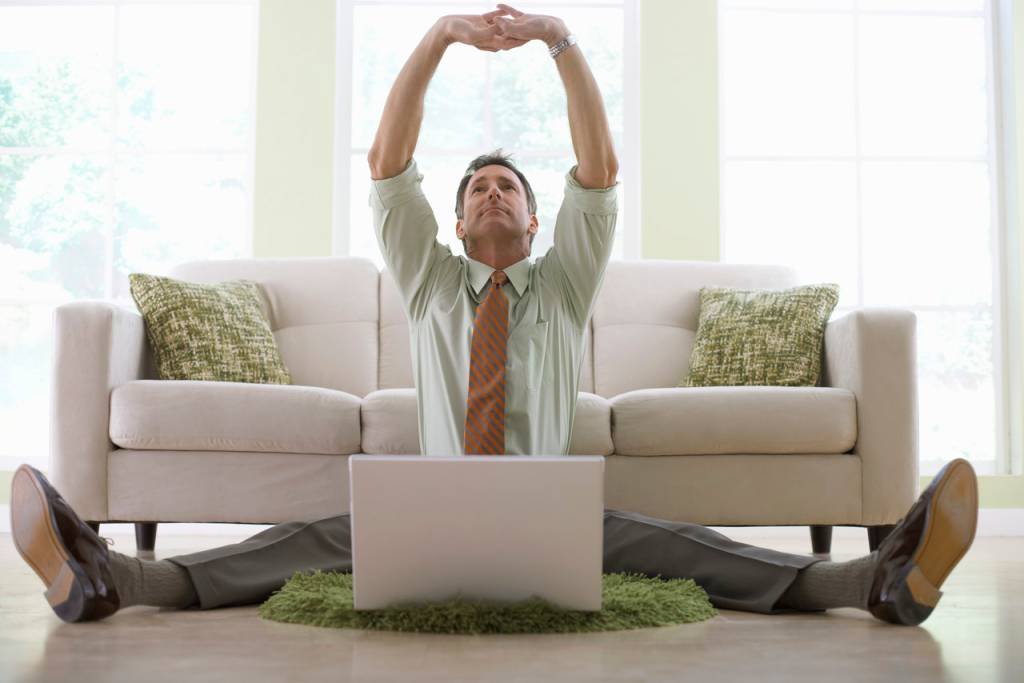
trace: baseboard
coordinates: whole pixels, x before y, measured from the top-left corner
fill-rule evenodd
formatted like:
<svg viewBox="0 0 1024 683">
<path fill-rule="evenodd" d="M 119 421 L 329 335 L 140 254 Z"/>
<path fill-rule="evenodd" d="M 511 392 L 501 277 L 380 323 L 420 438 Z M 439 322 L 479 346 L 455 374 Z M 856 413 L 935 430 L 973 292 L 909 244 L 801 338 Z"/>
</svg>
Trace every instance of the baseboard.
<svg viewBox="0 0 1024 683">
<path fill-rule="evenodd" d="M 986 509 L 979 510 L 978 537 L 1024 537 L 1024 508 Z M 268 528 L 270 525 L 234 524 L 167 523 L 158 528 L 158 537 L 176 536 L 250 536 Z M 726 535 L 743 540 L 753 537 L 766 538 L 808 538 L 808 529 L 804 526 L 769 527 L 711 527 Z M 857 527 L 834 527 L 833 540 L 857 540 L 865 538 L 865 530 Z M 135 534 L 133 525 L 124 523 L 102 525 L 102 534 L 110 536 Z M 9 504 L 0 504 L 0 533 L 10 533 Z"/>
<path fill-rule="evenodd" d="M 1024 508 L 1007 508 L 1003 509 L 981 509 L 979 513 L 979 526 L 978 533 L 983 536 L 1006 537 L 1019 537 L 1024 536 Z M 985 533 L 981 533 L 983 524 Z"/>
</svg>

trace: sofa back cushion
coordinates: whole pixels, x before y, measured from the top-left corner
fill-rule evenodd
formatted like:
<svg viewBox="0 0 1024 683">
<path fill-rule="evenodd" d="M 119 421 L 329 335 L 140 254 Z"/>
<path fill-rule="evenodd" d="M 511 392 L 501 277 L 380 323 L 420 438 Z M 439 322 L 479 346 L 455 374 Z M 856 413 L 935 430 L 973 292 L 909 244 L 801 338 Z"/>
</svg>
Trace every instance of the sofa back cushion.
<svg viewBox="0 0 1024 683">
<path fill-rule="evenodd" d="M 380 389 L 414 388 L 412 372 L 411 353 L 408 321 L 403 309 L 403 303 L 394 280 L 389 271 L 385 268 L 381 273 L 380 282 Z M 584 340 L 585 349 L 578 390 L 582 392 L 594 393 L 593 384 L 593 370 L 592 335 L 589 325 Z"/>
<path fill-rule="evenodd" d="M 594 393 L 609 398 L 630 391 L 647 388 L 676 387 L 686 374 L 698 324 L 700 305 L 699 289 L 704 286 L 712 286 L 754 289 L 780 289 L 797 285 L 796 269 L 785 266 L 661 260 L 616 261 L 609 263 L 594 309 L 592 320 Z"/>
<path fill-rule="evenodd" d="M 357 257 L 328 257 L 324 258 L 249 259 L 189 262 L 178 266 L 169 273 L 172 277 L 200 283 L 245 279 L 259 283 L 267 316 L 282 358 L 291 376 L 293 384 L 337 389 L 362 397 L 378 388 L 378 294 L 380 274 L 375 264 L 368 259 Z"/>
<path fill-rule="evenodd" d="M 267 315 L 282 357 L 295 384 L 336 389 L 362 397 L 374 390 L 413 387 L 408 323 L 395 282 L 387 270 L 380 271 L 370 259 L 356 257 L 249 259 L 192 262 L 180 265 L 168 273 L 171 277 L 205 283 L 246 278 L 260 283 Z M 796 270 L 784 266 L 660 260 L 612 261 L 608 265 L 586 338 L 579 390 L 608 398 L 640 388 L 675 387 L 686 373 L 699 318 L 699 288 L 705 285 L 746 288 L 779 289 L 798 285 Z"/>
<path fill-rule="evenodd" d="M 380 272 L 379 285 L 380 315 L 379 344 L 380 351 L 379 362 L 379 373 L 380 389 L 414 388 L 412 373 L 411 352 L 408 321 L 403 308 L 403 303 L 393 278 L 386 267 Z"/>
</svg>

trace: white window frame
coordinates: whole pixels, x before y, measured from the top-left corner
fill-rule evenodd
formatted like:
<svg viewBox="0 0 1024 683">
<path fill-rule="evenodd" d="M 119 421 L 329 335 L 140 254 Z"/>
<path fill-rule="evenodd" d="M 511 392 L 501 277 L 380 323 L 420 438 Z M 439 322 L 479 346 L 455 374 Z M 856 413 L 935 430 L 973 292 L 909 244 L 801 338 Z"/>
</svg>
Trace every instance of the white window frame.
<svg viewBox="0 0 1024 683">
<path fill-rule="evenodd" d="M 639 103 L 640 97 L 639 33 L 640 29 L 640 0 L 624 0 L 612 2 L 596 0 L 583 4 L 563 5 L 574 9 L 590 7 L 623 7 L 623 149 L 618 151 L 625 206 L 622 225 L 623 258 L 627 260 L 641 259 L 641 216 Z M 353 154 L 369 150 L 353 149 L 351 138 L 351 97 L 353 61 L 352 44 L 353 11 L 356 5 L 407 5 L 411 0 L 336 0 L 336 67 L 335 90 L 334 180 L 332 215 L 332 255 L 348 256 L 350 241 L 350 209 L 352 201 L 365 201 L 365 197 L 351 197 L 351 158 Z M 482 2 L 424 0 L 421 4 L 442 6 L 465 5 L 465 13 L 484 13 L 494 7 Z M 546 13 L 558 10 L 557 2 L 540 4 L 521 1 L 515 6 L 529 13 L 533 6 Z M 482 150 L 468 150 L 467 161 Z M 424 154 L 442 150 L 421 149 Z M 523 158 L 529 158 L 530 154 L 518 154 Z"/>
<path fill-rule="evenodd" d="M 1012 0 L 986 0 L 983 12 L 888 10 L 864 10 L 853 0 L 853 9 L 777 8 L 749 8 L 753 11 L 804 15 L 817 14 L 842 14 L 854 16 L 854 100 L 856 108 L 856 149 L 853 155 L 726 155 L 724 126 L 720 126 L 719 139 L 720 183 L 724 183 L 726 162 L 779 160 L 854 161 L 856 165 L 857 190 L 856 225 L 859 244 L 862 240 L 860 185 L 862 160 L 870 158 L 860 152 L 859 86 L 857 76 L 859 15 L 967 16 L 984 18 L 987 38 L 988 127 L 996 139 L 988 147 L 988 157 L 950 157 L 957 161 L 987 161 L 991 192 L 992 281 L 993 367 L 994 375 L 996 474 L 1024 474 L 1024 454 L 1022 450 L 1022 427 L 1021 316 L 1021 265 L 1013 256 L 1020 251 L 1020 234 L 1016 193 L 1016 146 L 1013 77 Z M 837 312 L 863 307 L 863 260 L 858 253 L 857 305 L 838 307 Z M 727 9 L 740 9 L 718 0 L 718 37 L 720 50 L 724 43 L 722 13 Z M 914 306 L 913 310 L 948 311 L 975 310 L 974 306 Z M 721 260 L 727 261 L 725 223 L 723 219 L 719 237 Z M 724 121 L 725 99 L 721 87 L 719 93 L 720 120 Z M 918 160 L 917 156 L 899 156 L 905 160 Z M 719 60 L 719 82 L 722 82 L 722 66 Z"/>
<path fill-rule="evenodd" d="M 1018 189 L 1017 128 L 1019 120 L 1016 105 L 1015 71 L 1014 66 L 1013 0 L 989 0 L 990 73 L 993 80 L 991 114 L 996 140 L 992 146 L 995 150 L 997 163 L 997 199 L 994 199 L 997 219 L 997 239 L 993 241 L 998 269 L 997 286 L 999 318 L 1002 322 L 1000 333 L 995 335 L 1002 347 L 995 350 L 997 361 L 1001 362 L 1002 372 L 997 369 L 1003 389 L 997 411 L 997 447 L 1002 447 L 997 456 L 1001 464 L 1001 474 L 1024 475 L 1024 349 L 1024 325 L 1021 308 L 1024 304 L 1022 273 L 1023 264 L 1015 255 L 1020 255 L 1022 234 Z"/>
</svg>

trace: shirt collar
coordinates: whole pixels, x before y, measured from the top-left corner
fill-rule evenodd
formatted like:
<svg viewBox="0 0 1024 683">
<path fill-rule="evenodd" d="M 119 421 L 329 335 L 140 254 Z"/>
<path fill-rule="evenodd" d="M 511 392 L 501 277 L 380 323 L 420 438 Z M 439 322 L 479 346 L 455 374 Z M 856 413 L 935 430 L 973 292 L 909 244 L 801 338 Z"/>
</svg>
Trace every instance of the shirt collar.
<svg viewBox="0 0 1024 683">
<path fill-rule="evenodd" d="M 524 294 L 528 284 L 531 264 L 529 257 L 525 258 L 503 269 L 509 280 L 520 297 Z M 467 257 L 470 268 L 470 281 L 474 292 L 478 297 L 486 285 L 495 269 L 489 265 Z"/>
</svg>

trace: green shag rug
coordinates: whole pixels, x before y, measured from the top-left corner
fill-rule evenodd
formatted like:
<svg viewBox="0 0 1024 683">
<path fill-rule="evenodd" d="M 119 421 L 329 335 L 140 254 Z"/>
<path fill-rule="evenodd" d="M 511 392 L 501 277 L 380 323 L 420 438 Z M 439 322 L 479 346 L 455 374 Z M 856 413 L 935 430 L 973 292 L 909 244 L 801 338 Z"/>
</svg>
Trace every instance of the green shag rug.
<svg viewBox="0 0 1024 683">
<path fill-rule="evenodd" d="M 707 620 L 717 614 L 704 591 L 691 579 L 672 579 L 650 578 L 640 574 L 619 573 L 605 574 L 602 581 L 602 609 L 597 612 L 563 610 L 537 597 L 514 603 L 474 601 L 457 598 L 442 603 L 406 604 L 379 610 L 353 610 L 352 574 L 316 571 L 310 575 L 298 571 L 286 584 L 259 607 L 259 616 L 269 620 L 327 627 L 393 631 L 470 634 L 546 633 L 608 631 L 664 626 Z"/>
</svg>

